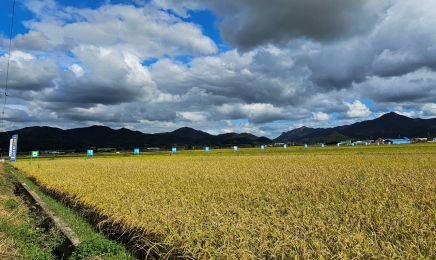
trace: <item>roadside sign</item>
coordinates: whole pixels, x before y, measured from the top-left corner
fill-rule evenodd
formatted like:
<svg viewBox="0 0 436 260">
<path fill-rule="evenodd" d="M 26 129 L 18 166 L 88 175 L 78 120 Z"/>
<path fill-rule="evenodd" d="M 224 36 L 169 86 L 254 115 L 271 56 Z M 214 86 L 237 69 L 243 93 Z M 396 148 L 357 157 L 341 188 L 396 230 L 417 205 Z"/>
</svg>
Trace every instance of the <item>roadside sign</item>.
<svg viewBox="0 0 436 260">
<path fill-rule="evenodd" d="M 32 151 L 31 154 L 31 158 L 38 158 L 39 156 L 39 151 Z"/>
<path fill-rule="evenodd" d="M 16 162 L 17 144 L 18 139 L 18 135 L 13 135 L 11 139 L 10 138 L 10 143 L 9 152 L 10 162 Z"/>
</svg>

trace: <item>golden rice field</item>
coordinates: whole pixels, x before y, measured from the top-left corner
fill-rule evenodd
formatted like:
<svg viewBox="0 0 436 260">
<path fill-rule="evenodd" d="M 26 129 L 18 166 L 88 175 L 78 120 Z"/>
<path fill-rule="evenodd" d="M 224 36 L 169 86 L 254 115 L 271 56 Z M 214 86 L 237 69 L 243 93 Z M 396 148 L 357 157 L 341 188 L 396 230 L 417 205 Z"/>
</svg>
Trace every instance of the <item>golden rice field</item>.
<svg viewBox="0 0 436 260">
<path fill-rule="evenodd" d="M 27 176 L 35 178 L 39 184 L 50 191 L 71 199 L 81 205 L 89 206 L 108 218 L 108 223 L 121 225 L 126 232 L 134 231 L 137 244 L 155 252 L 148 257 L 172 258 L 181 257 L 199 259 L 297 259 L 325 258 L 330 259 L 371 258 L 396 259 L 436 258 L 436 145 L 410 145 L 406 147 L 394 146 L 310 149 L 290 148 L 285 151 L 281 148 L 268 148 L 263 153 L 258 149 L 249 149 L 237 151 L 212 150 L 208 155 L 200 151 L 169 154 L 106 158 L 102 157 L 67 159 L 20 161 L 12 165 Z"/>
</svg>

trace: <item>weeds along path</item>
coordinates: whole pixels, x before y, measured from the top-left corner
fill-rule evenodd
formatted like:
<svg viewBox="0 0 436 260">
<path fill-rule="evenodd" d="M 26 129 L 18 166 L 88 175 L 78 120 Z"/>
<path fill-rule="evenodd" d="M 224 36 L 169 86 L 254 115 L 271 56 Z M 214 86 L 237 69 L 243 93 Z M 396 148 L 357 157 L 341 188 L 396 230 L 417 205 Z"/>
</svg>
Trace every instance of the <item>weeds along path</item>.
<svg viewBox="0 0 436 260">
<path fill-rule="evenodd" d="M 23 214 L 21 215 L 15 211 L 12 211 L 8 218 L 0 219 L 0 233 L 4 227 L 6 237 L 14 241 L 13 247 L 18 248 L 17 252 L 21 255 L 16 258 L 12 256 L 9 257 L 1 256 L 0 259 L 57 259 L 63 256 L 71 260 L 80 259 L 101 259 L 114 260 L 125 259 L 123 260 L 135 259 L 123 246 L 107 238 L 100 233 L 96 232 L 85 219 L 63 204 L 55 200 L 43 192 L 31 181 L 25 178 L 19 173 L 15 171 L 15 174 L 10 172 L 10 166 L 5 166 L 8 170 L 2 172 L 2 177 L 6 181 L 5 187 L 8 187 L 10 193 L 13 197 L 7 200 L 5 204 L 8 207 L 16 206 L 17 201 L 23 203 L 23 198 L 27 208 L 23 206 Z M 23 220 L 29 225 L 19 226 L 9 225 L 9 220 L 16 220 Z M 73 235 L 72 230 L 79 236 Z M 3 179 L 0 179 L 0 183 L 3 183 Z M 2 190 L 1 194 L 6 194 Z"/>
<path fill-rule="evenodd" d="M 0 165 L 0 259 L 51 259 L 53 251 L 63 240 L 56 230 L 52 230 L 48 232 L 41 228 L 41 224 L 37 219 L 31 217 L 32 215 L 28 208 L 22 199 L 14 194 L 14 180 L 10 174 L 5 171 L 3 165 Z"/>
<path fill-rule="evenodd" d="M 319 257 L 374 258 L 432 258 L 436 257 L 436 206 L 435 149 L 412 147 L 409 151 L 402 148 L 373 150 L 374 148 L 349 150 L 301 151 L 269 153 L 251 152 L 212 154 L 196 154 L 182 153 L 171 156 L 145 156 L 108 159 L 104 158 L 19 162 L 13 165 L 27 176 L 33 178 L 45 189 L 64 198 L 94 218 L 101 228 L 113 227 L 116 232 L 124 234 L 130 245 L 143 252 L 143 256 L 170 258 L 178 256 L 187 258 L 192 257 L 200 259 L 240 259 L 273 258 L 288 259 L 295 256 L 303 258 Z"/>
</svg>

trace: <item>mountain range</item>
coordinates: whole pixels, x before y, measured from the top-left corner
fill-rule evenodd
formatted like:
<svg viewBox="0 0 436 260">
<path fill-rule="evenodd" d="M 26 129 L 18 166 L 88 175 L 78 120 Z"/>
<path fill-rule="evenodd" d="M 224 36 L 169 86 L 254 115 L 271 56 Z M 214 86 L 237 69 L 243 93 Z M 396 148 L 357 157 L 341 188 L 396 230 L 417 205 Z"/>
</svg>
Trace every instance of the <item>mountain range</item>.
<svg viewBox="0 0 436 260">
<path fill-rule="evenodd" d="M 205 146 L 220 147 L 226 147 L 234 145 L 250 147 L 277 142 L 290 143 L 335 143 L 345 140 L 358 140 L 383 138 L 412 137 L 425 137 L 434 136 L 436 132 L 436 118 L 430 119 L 414 119 L 391 112 L 376 119 L 364 121 L 352 124 L 330 128 L 314 128 L 302 127 L 283 133 L 274 140 L 264 137 L 258 137 L 249 133 L 230 133 L 214 135 L 187 127 L 183 127 L 172 132 L 152 134 L 148 134 L 123 128 L 115 130 L 105 126 L 94 126 L 64 130 L 58 128 L 34 126 L 7 132 L 0 133 L 0 153 L 7 153 L 9 146 L 9 139 L 14 134 L 18 134 L 18 146 L 20 151 L 43 150 L 83 150 L 91 148 L 108 148 L 127 149 L 151 147 L 169 148 L 175 146 L 188 148 Z"/>
<path fill-rule="evenodd" d="M 148 134 L 123 128 L 115 130 L 105 126 L 94 126 L 64 130 L 58 128 L 34 126 L 8 132 L 0 133 L 0 152 L 7 153 L 9 148 L 9 140 L 13 134 L 18 134 L 18 147 L 21 152 L 36 150 L 83 150 L 91 148 L 115 148 L 120 150 L 137 148 L 158 147 L 164 149 L 168 149 L 175 146 L 178 147 L 190 148 L 194 146 L 201 147 L 205 146 L 222 147 L 237 145 L 241 147 L 250 147 L 273 142 L 270 138 L 260 137 L 247 133 L 230 133 L 214 135 L 187 127 L 183 127 L 172 132 L 152 134 Z"/>
<path fill-rule="evenodd" d="M 434 137 L 436 133 L 436 118 L 428 119 L 410 118 L 393 112 L 389 112 L 376 119 L 359 122 L 349 125 L 340 126 L 331 128 L 315 128 L 301 127 L 287 132 L 283 132 L 280 136 L 273 140 L 277 142 L 315 142 L 334 143 L 346 139 L 355 140 L 359 140 L 385 138 L 401 138 L 406 137 L 410 138 L 415 137 Z"/>
</svg>

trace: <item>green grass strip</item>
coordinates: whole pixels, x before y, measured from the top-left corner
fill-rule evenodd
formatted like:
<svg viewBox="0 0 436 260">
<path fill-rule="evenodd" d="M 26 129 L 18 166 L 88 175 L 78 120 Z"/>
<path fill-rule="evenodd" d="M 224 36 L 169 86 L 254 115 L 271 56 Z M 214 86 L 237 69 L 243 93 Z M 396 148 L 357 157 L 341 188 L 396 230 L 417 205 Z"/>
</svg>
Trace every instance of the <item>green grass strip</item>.
<svg viewBox="0 0 436 260">
<path fill-rule="evenodd" d="M 19 181 L 23 182 L 29 186 L 46 204 L 49 208 L 67 224 L 69 225 L 79 238 L 81 242 L 73 254 L 70 259 L 79 259 L 90 258 L 98 256 L 108 260 L 123 259 L 129 260 L 135 258 L 128 252 L 124 246 L 107 238 L 101 233 L 98 232 L 87 222 L 88 221 L 75 211 L 66 206 L 60 202 L 47 195 L 32 181 L 28 179 L 10 165 L 6 164 L 5 168 L 14 172 Z"/>
<path fill-rule="evenodd" d="M 0 169 L 0 194 L 1 198 L 0 203 L 0 259 L 16 259 L 47 260 L 53 258 L 52 251 L 63 241 L 59 233 L 54 229 L 47 232 L 43 229 L 38 227 L 38 221 L 29 216 L 29 211 L 25 203 L 13 194 L 13 183 L 14 179 L 12 175 L 4 174 L 2 169 Z"/>
</svg>

